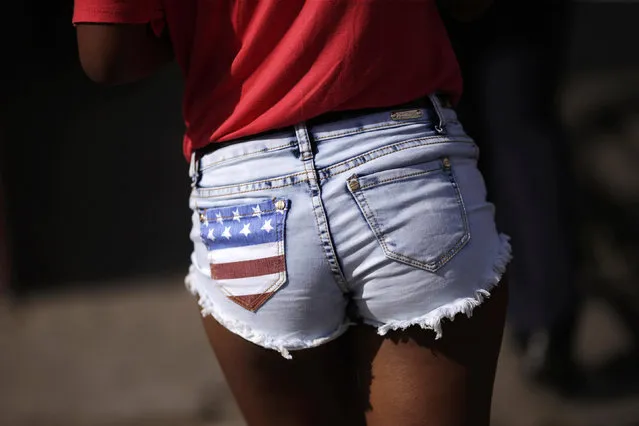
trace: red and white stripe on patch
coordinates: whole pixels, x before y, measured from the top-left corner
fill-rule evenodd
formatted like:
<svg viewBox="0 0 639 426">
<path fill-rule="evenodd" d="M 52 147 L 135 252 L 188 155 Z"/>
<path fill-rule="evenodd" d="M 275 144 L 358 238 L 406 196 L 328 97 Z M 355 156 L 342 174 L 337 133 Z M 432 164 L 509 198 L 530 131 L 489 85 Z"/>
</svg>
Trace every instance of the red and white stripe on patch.
<svg viewBox="0 0 639 426">
<path fill-rule="evenodd" d="M 273 200 L 258 204 L 208 209 L 201 213 L 201 233 L 208 250 L 208 257 L 210 265 L 211 277 L 229 299 L 246 309 L 255 312 L 286 282 L 286 262 L 284 250 L 284 241 L 285 221 L 289 203 L 284 200 Z"/>
</svg>

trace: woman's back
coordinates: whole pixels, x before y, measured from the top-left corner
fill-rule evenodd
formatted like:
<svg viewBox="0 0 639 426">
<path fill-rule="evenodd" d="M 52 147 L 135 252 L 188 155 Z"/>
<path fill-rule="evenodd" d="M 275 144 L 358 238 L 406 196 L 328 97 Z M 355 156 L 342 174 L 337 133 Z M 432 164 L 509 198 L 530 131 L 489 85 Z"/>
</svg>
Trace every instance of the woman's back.
<svg viewBox="0 0 639 426">
<path fill-rule="evenodd" d="M 185 75 L 184 113 L 188 128 L 184 146 L 186 154 L 213 141 L 224 141 L 294 124 L 329 111 L 396 105 L 430 93 L 443 92 L 455 100 L 461 93 L 461 80 L 456 61 L 434 1 L 394 0 L 335 0 L 286 0 L 200 1 L 166 0 L 141 10 L 129 6 L 116 17 L 112 9 L 102 17 L 96 15 L 96 7 L 76 8 L 75 22 L 151 20 L 157 33 L 168 30 L 175 55 Z M 92 0 L 98 6 L 101 0 Z"/>
</svg>

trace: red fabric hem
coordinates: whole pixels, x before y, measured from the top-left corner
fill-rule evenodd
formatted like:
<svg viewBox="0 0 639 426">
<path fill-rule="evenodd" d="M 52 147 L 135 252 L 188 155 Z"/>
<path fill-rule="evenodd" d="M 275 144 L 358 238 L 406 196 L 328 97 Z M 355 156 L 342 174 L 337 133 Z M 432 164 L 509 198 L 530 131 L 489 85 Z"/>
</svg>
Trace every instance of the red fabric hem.
<svg viewBox="0 0 639 426">
<path fill-rule="evenodd" d="M 90 23 L 101 24 L 150 24 L 153 31 L 156 36 L 160 36 L 165 28 L 164 12 L 160 9 L 151 11 L 140 9 L 117 9 L 95 8 L 88 7 L 84 8 L 76 8 L 72 20 L 73 25 Z"/>
<path fill-rule="evenodd" d="M 72 20 L 73 24 L 86 23 L 101 23 L 124 24 L 145 24 L 163 18 L 163 13 L 161 9 L 135 8 L 111 8 L 89 7 L 75 7 L 74 14 Z"/>
</svg>

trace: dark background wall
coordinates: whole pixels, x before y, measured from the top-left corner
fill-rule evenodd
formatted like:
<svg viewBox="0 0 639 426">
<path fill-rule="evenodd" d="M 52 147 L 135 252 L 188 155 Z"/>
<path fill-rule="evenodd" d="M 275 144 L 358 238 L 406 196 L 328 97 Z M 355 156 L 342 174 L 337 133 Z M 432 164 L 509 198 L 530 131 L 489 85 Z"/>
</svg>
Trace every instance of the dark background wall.
<svg viewBox="0 0 639 426">
<path fill-rule="evenodd" d="M 81 72 L 76 56 L 74 31 L 70 23 L 72 1 L 43 3 L 37 7 L 27 2 L 12 2 L 7 16 L 18 16 L 19 30 L 3 29 L 5 68 L 8 73 L 0 85 L 2 99 L 0 128 L 3 144 L 0 151 L 0 170 L 5 188 L 5 205 L 13 264 L 14 289 L 24 291 L 126 275 L 177 272 L 186 269 L 190 250 L 187 165 L 181 154 L 180 75 L 175 67 L 170 67 L 148 81 L 126 87 L 102 88 L 90 83 Z M 639 34 L 636 18 L 639 13 L 639 3 L 575 3 L 571 40 L 566 63 L 566 81 L 586 71 L 638 67 L 639 52 L 636 48 Z"/>
<path fill-rule="evenodd" d="M 7 44 L 10 48 L 9 77 L 3 81 L 1 169 L 6 190 L 6 205 L 15 290 L 26 290 L 125 275 L 170 272 L 187 266 L 189 252 L 188 229 L 189 222 L 187 164 L 181 154 L 180 75 L 175 67 L 170 67 L 148 81 L 126 87 L 104 88 L 91 83 L 82 73 L 77 58 L 74 29 L 70 23 L 73 2 L 51 2 L 36 9 L 27 3 L 16 6 L 13 15 L 22 17 L 19 30 Z"/>
</svg>

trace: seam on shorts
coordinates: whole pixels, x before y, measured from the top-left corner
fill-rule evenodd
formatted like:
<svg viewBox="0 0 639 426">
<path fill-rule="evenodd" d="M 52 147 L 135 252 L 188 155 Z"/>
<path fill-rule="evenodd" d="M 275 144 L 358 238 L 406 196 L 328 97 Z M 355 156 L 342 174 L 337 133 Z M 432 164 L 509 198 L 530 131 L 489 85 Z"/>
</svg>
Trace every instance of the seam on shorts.
<svg viewBox="0 0 639 426">
<path fill-rule="evenodd" d="M 332 177 L 346 172 L 354 168 L 367 163 L 373 160 L 384 157 L 391 154 L 409 149 L 425 146 L 443 143 L 472 143 L 472 139 L 468 138 L 463 138 L 452 140 L 448 137 L 436 136 L 412 139 L 381 147 L 356 156 L 348 160 L 343 161 L 328 167 L 318 170 L 320 177 L 320 181 L 324 181 Z M 345 166 L 353 162 L 357 163 L 337 172 L 332 172 L 334 169 Z M 377 152 L 391 150 L 379 155 L 375 155 Z M 394 148 L 406 144 L 410 145 L 408 146 L 396 149 Z M 360 160 L 370 156 L 372 158 L 360 162 Z M 422 141 L 425 143 L 415 143 Z"/>
<path fill-rule="evenodd" d="M 327 135 L 322 137 L 318 137 L 314 136 L 313 139 L 315 141 L 321 141 L 333 139 L 356 134 L 360 134 L 378 130 L 383 129 L 391 128 L 402 127 L 414 124 L 421 124 L 430 122 L 426 120 L 414 120 L 401 123 L 400 122 L 388 123 L 367 127 L 363 127 L 347 131 L 339 132 L 332 132 Z M 320 130 L 316 133 L 322 133 Z"/>
<path fill-rule="evenodd" d="M 392 151 L 391 153 L 397 152 L 416 147 L 432 144 L 452 142 L 448 137 L 438 136 L 428 136 L 426 137 L 411 139 L 380 147 L 359 155 L 350 159 L 342 161 L 326 168 L 322 170 L 331 170 L 342 166 L 354 161 L 358 158 L 371 155 L 377 152 L 387 150 L 403 144 L 409 144 L 422 141 L 428 141 L 432 139 L 436 139 L 436 141 L 422 143 L 401 148 Z M 391 154 L 387 153 L 380 156 Z"/>
<path fill-rule="evenodd" d="M 271 152 L 284 149 L 295 146 L 295 141 L 293 140 L 288 143 L 288 144 L 276 146 L 276 147 L 262 149 L 243 154 L 229 158 L 220 159 L 220 160 L 208 163 L 204 167 L 200 168 L 200 171 L 204 171 L 210 168 L 223 163 L 254 156 Z M 238 144 L 243 142 L 237 142 Z M 233 146 L 232 144 L 228 146 Z M 202 161 L 202 159 L 199 160 Z"/>
<path fill-rule="evenodd" d="M 360 186 L 359 189 L 366 189 L 377 186 L 384 183 L 392 182 L 401 180 L 412 177 L 429 174 L 436 171 L 441 171 L 443 168 L 435 168 L 437 169 L 432 169 L 403 175 L 398 177 L 390 178 L 382 180 L 378 180 L 377 182 L 366 185 Z"/>
<path fill-rule="evenodd" d="M 345 293 L 349 292 L 348 286 L 341 266 L 339 263 L 330 231 L 324 205 L 319 177 L 315 168 L 314 157 L 303 162 L 307 175 L 306 181 L 310 192 L 311 203 L 313 207 L 312 216 L 314 217 L 316 225 L 316 230 L 320 244 L 322 245 L 322 250 L 328 263 L 328 267 L 339 290 Z M 330 250 L 330 255 L 324 246 L 324 241 L 322 237 L 322 229 L 317 212 L 318 209 L 321 210 L 321 214 L 324 220 L 327 237 Z M 313 196 L 313 188 L 311 184 L 315 180 L 317 187 L 317 195 Z M 318 198 L 318 206 L 315 206 L 314 198 Z M 335 260 L 331 263 L 331 258 Z M 335 262 L 335 268 L 332 266 Z"/>
<path fill-rule="evenodd" d="M 235 188 L 246 185 L 251 185 L 263 183 L 276 181 L 277 180 L 281 180 L 289 178 L 306 174 L 305 172 L 300 172 L 292 174 L 283 176 L 272 179 L 266 179 L 244 183 L 241 183 L 232 185 L 228 185 L 219 187 L 203 188 L 195 188 L 202 191 L 214 191 Z"/>
<path fill-rule="evenodd" d="M 281 188 L 291 186 L 307 182 L 305 179 L 296 182 L 282 185 L 274 185 L 270 187 L 266 188 L 259 188 L 242 191 L 238 191 L 226 194 L 212 195 L 205 195 L 207 196 L 199 195 L 191 196 L 197 198 L 214 198 L 225 197 L 231 195 L 250 193 L 254 192 L 258 192 L 268 190 L 275 188 Z"/>
<path fill-rule="evenodd" d="M 312 137 L 316 141 L 321 141 L 328 140 L 345 136 L 350 136 L 356 134 L 360 134 L 382 129 L 402 127 L 415 124 L 426 124 L 433 123 L 432 120 L 426 119 L 426 116 L 423 116 L 422 119 L 407 120 L 402 122 L 384 122 L 384 124 L 368 127 L 364 127 L 342 132 L 335 133 L 330 131 L 328 135 L 321 137 Z M 459 124 L 459 120 L 448 120 L 447 123 L 454 124 Z M 407 111 L 411 109 L 401 109 Z M 322 131 L 318 131 L 317 133 L 322 133 Z"/>
<path fill-rule="evenodd" d="M 254 181 L 219 187 L 203 188 L 195 188 L 191 196 L 197 198 L 212 198 L 228 196 L 229 195 L 255 192 L 296 185 L 297 184 L 306 182 L 308 178 L 305 178 L 295 182 L 284 184 L 277 184 L 273 182 L 294 178 L 300 176 L 307 175 L 306 172 L 301 172 L 292 174 L 271 179 L 267 179 L 258 181 Z M 227 190 L 231 190 L 245 186 L 258 185 L 268 183 L 269 181 L 271 185 L 267 187 L 254 188 L 241 191 L 232 191 L 231 193 L 215 194 L 217 192 L 221 192 Z"/>
<path fill-rule="evenodd" d="M 334 245 L 334 243 L 328 227 L 328 220 L 325 213 L 323 203 L 320 198 L 320 204 L 321 213 L 324 219 L 326 231 L 329 241 L 328 241 L 330 248 L 330 256 L 326 253 L 326 249 L 323 250 L 329 264 L 329 268 L 331 271 L 337 286 L 343 293 L 347 293 L 350 291 L 341 266 L 338 260 Z M 318 216 L 314 211 L 313 215 L 315 218 L 316 224 L 320 241 L 322 242 L 321 230 Z M 331 266 L 331 257 L 333 258 L 336 266 L 335 269 Z"/>
</svg>

